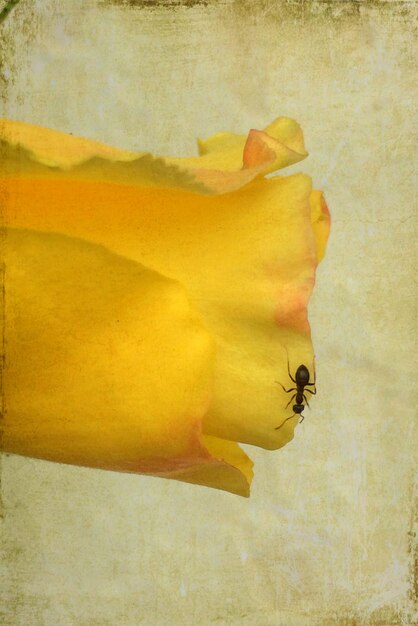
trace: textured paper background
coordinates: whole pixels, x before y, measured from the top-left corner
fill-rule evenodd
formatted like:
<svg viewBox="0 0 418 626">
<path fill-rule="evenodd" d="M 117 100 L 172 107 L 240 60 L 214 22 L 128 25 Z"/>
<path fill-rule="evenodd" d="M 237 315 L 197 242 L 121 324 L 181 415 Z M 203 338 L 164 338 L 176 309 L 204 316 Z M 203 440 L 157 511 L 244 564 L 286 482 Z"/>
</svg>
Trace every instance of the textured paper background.
<svg viewBox="0 0 418 626">
<path fill-rule="evenodd" d="M 250 448 L 256 467 L 251 499 L 170 481 L 64 466 L 6 455 L 2 464 L 3 521 L 2 624 L 24 626 L 246 625 L 251 626 L 412 625 L 417 586 L 413 555 L 414 535 L 413 504 L 415 413 L 414 341 L 416 314 L 413 285 L 416 264 L 414 224 L 413 162 L 416 133 L 414 126 L 414 2 L 275 2 L 271 0 L 208 2 L 21 0 L 2 25 L 1 116 L 32 122 L 138 150 L 185 155 L 195 153 L 195 136 L 205 137 L 221 129 L 245 132 L 252 127 L 261 128 L 278 115 L 294 116 L 302 125 L 311 157 L 288 170 L 310 172 L 317 187 L 324 188 L 334 220 L 326 259 L 320 267 L 310 311 L 317 362 L 318 393 L 292 443 L 277 453 Z"/>
</svg>

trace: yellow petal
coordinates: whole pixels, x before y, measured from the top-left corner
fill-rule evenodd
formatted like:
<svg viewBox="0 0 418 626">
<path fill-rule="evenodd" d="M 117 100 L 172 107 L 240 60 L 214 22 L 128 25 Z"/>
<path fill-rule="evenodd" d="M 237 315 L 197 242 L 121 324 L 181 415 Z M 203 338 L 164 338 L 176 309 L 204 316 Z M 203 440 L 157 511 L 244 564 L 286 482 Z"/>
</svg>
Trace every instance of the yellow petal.
<svg viewBox="0 0 418 626">
<path fill-rule="evenodd" d="M 153 189 L 78 181 L 17 180 L 11 188 L 9 198 L 10 218 L 16 226 L 62 232 L 101 243 L 117 253 L 132 259 L 182 283 L 216 341 L 215 384 L 213 403 L 205 416 L 203 431 L 217 437 L 273 448 L 281 447 L 291 438 L 296 420 L 289 420 L 281 430 L 274 430 L 292 412 L 284 408 L 289 400 L 275 380 L 288 387 L 287 351 L 292 374 L 302 362 L 313 372 L 313 354 L 306 308 L 314 282 L 317 259 L 317 243 L 311 220 L 311 182 L 309 176 L 299 175 L 258 180 L 241 190 L 217 198 L 171 190 Z"/>
<path fill-rule="evenodd" d="M 201 413 L 197 423 L 203 428 L 204 441 L 198 427 L 193 431 L 199 450 L 189 464 L 185 463 L 159 467 L 155 448 L 150 447 L 149 465 L 136 470 L 224 488 L 247 496 L 251 477 L 251 462 L 233 441 L 241 441 L 271 449 L 280 448 L 292 438 L 297 418 L 287 406 L 290 398 L 277 383 L 292 387 L 291 377 L 302 362 L 314 378 L 313 353 L 306 310 L 318 263 L 324 253 L 329 230 L 329 213 L 321 192 L 312 189 L 310 178 L 301 174 L 264 179 L 259 176 L 306 157 L 300 126 L 286 118 L 279 118 L 263 131 L 252 130 L 247 137 L 223 132 L 199 144 L 201 156 L 189 159 L 157 159 L 149 155 L 123 151 L 51 131 L 7 122 L 0 124 L 5 158 L 2 165 L 5 222 L 11 226 L 49 232 L 58 232 L 106 246 L 111 251 L 185 286 L 192 306 L 216 343 L 216 357 L 213 363 L 213 396 Z M 56 147 L 48 153 L 48 143 Z"/>
<path fill-rule="evenodd" d="M 9 148 L 9 152 L 4 153 L 4 158 L 15 156 L 26 157 L 29 162 L 41 164 L 49 167 L 67 170 L 93 158 L 100 158 L 112 161 L 129 161 L 147 153 L 137 153 L 109 146 L 102 143 L 84 138 L 76 137 L 69 134 L 54 130 L 36 126 L 22 122 L 4 119 L 0 119 L 0 137 L 5 149 Z"/>
<path fill-rule="evenodd" d="M 50 129 L 41 128 L 20 122 L 0 120 L 0 140 L 2 144 L 3 162 L 1 166 L 3 174 L 14 176 L 54 177 L 59 179 L 72 178 L 79 180 L 104 180 L 122 184 L 177 188 L 207 194 L 226 193 L 241 187 L 258 176 L 295 163 L 306 157 L 301 129 L 295 121 L 288 118 L 279 118 L 263 131 L 250 130 L 248 136 L 223 133 L 200 143 L 201 156 L 189 158 L 158 158 L 149 154 L 117 149 L 91 140 L 76 137 Z"/>
<path fill-rule="evenodd" d="M 121 471 L 138 472 L 196 482 L 248 495 L 251 478 L 249 462 L 235 444 L 206 445 L 201 435 L 201 421 L 211 399 L 214 353 L 211 337 L 192 308 L 182 286 L 132 261 L 111 253 L 103 247 L 58 234 L 8 229 L 4 240 L 5 278 L 5 318 L 6 366 L 4 370 L 4 396 L 6 411 L 3 423 L 3 449 L 10 452 L 61 462 Z"/>
</svg>

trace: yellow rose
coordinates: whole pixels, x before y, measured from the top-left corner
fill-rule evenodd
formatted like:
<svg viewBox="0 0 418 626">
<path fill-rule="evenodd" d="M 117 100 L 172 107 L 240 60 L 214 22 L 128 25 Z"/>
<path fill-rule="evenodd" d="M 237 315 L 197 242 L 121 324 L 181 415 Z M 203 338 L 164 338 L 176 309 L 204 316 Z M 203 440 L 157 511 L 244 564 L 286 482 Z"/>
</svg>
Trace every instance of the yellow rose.
<svg viewBox="0 0 418 626">
<path fill-rule="evenodd" d="M 291 440 L 298 416 L 281 423 L 292 414 L 289 397 L 275 381 L 289 387 L 287 356 L 293 374 L 302 362 L 313 372 L 313 354 L 306 308 L 314 283 L 316 266 L 324 254 L 329 228 L 329 215 L 322 193 L 312 189 L 311 179 L 303 174 L 265 178 L 266 174 L 307 157 L 299 125 L 289 118 L 279 118 L 263 131 L 251 130 L 247 137 L 223 132 L 199 143 L 200 156 L 191 158 L 158 158 L 146 153 L 136 153 L 18 122 L 0 120 L 0 136 L 2 143 L 1 190 L 5 228 L 5 341 L 3 449 L 13 453 L 79 465 L 172 478 L 249 495 L 253 464 L 236 441 L 276 450 Z"/>
</svg>

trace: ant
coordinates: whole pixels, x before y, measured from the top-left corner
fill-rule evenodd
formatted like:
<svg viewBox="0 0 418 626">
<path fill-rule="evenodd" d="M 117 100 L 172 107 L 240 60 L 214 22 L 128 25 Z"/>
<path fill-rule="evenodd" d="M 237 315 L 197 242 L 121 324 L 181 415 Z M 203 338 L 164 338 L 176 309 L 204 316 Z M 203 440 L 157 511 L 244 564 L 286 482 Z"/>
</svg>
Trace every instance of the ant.
<svg viewBox="0 0 418 626">
<path fill-rule="evenodd" d="M 290 373 L 289 362 L 288 360 L 288 372 L 290 379 L 294 382 L 296 386 L 295 388 L 285 389 L 281 383 L 277 381 L 278 383 L 286 393 L 295 392 L 288 403 L 285 408 L 287 408 L 291 402 L 295 399 L 295 403 L 292 408 L 294 412 L 291 416 L 285 419 L 279 426 L 275 428 L 276 430 L 282 427 L 285 422 L 297 415 L 301 415 L 300 423 L 304 420 L 303 411 L 305 407 L 303 402 L 305 401 L 306 405 L 309 406 L 305 393 L 308 392 L 315 396 L 316 392 L 316 374 L 314 370 L 314 381 L 310 384 L 310 373 L 307 367 L 303 363 L 298 367 L 295 374 L 295 378 L 294 379 Z M 314 386 L 314 391 L 306 388 L 308 386 Z"/>
</svg>

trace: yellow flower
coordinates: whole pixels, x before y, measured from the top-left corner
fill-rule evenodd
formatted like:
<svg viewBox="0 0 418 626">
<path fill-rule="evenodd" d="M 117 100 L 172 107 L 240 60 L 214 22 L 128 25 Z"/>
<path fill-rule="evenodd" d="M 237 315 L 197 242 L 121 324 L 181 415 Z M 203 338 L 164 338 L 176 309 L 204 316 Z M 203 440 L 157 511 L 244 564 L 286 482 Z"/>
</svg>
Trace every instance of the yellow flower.
<svg viewBox="0 0 418 626">
<path fill-rule="evenodd" d="M 145 153 L 136 153 L 18 122 L 0 121 L 2 147 L 1 180 L 5 227 L 5 342 L 3 450 L 48 460 L 113 470 L 143 473 L 215 487 L 248 496 L 253 465 L 237 441 L 277 450 L 292 439 L 297 416 L 276 429 L 292 412 L 286 407 L 289 397 L 275 381 L 291 386 L 287 370 L 287 354 L 292 372 L 303 362 L 312 372 L 313 354 L 306 311 L 318 263 L 324 254 L 329 228 L 329 215 L 322 193 L 312 189 L 311 179 L 303 174 L 265 178 L 266 174 L 307 157 L 299 125 L 287 118 L 279 118 L 263 131 L 251 130 L 247 137 L 223 132 L 199 143 L 200 156 L 192 158 L 157 158 Z"/>
</svg>

